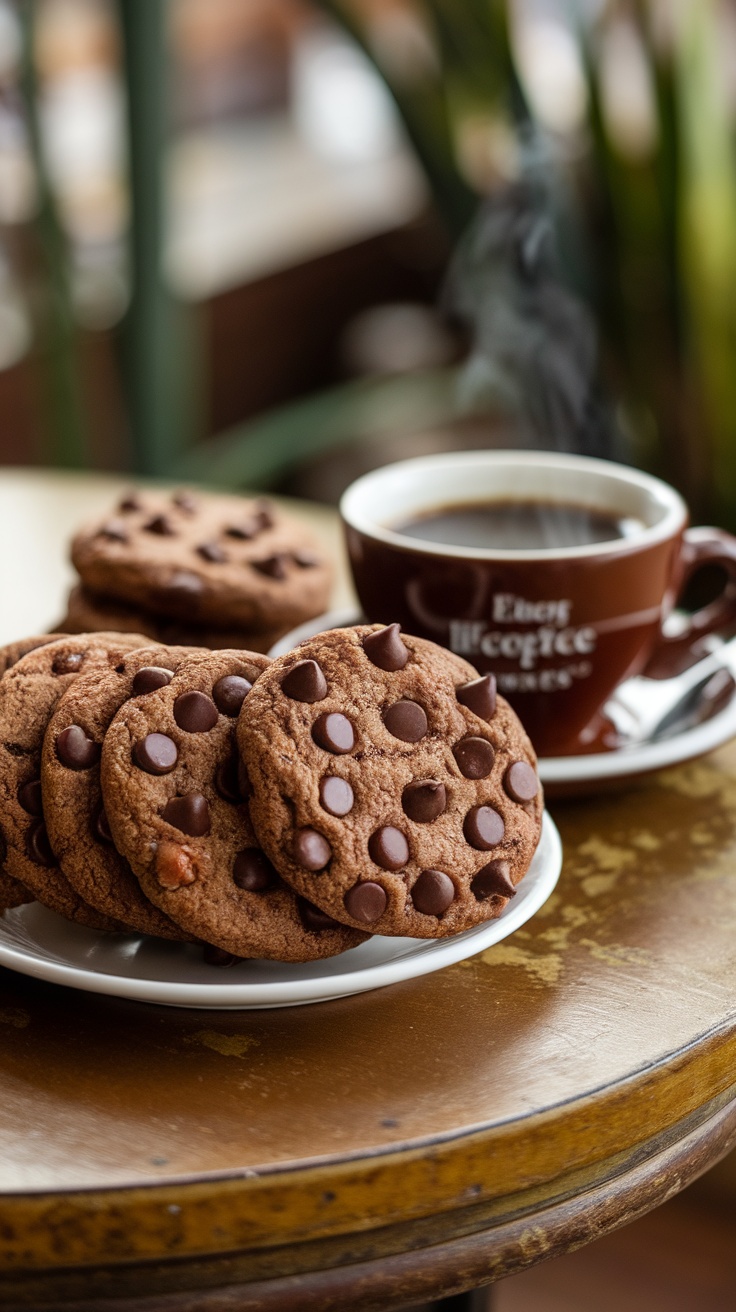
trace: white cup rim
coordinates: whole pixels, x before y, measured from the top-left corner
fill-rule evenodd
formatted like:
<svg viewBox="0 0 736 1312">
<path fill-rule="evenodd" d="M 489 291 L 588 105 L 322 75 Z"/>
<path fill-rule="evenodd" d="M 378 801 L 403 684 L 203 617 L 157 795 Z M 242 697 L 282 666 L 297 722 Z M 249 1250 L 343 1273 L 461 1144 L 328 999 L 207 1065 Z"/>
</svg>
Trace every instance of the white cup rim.
<svg viewBox="0 0 736 1312">
<path fill-rule="evenodd" d="M 672 538 L 686 526 L 689 517 L 686 504 L 678 492 L 664 481 L 631 467 L 592 457 L 542 451 L 475 450 L 420 457 L 385 465 L 360 477 L 347 488 L 340 501 L 341 518 L 349 528 L 400 551 L 446 558 L 510 561 L 574 560 L 642 550 Z M 563 496 L 549 497 L 548 477 L 570 479 L 575 475 L 589 486 L 625 489 L 629 497 L 648 504 L 659 512 L 655 521 L 629 536 L 580 546 L 525 549 L 509 549 L 457 546 L 405 535 L 381 522 L 401 500 L 400 488 L 406 490 L 406 514 L 411 515 L 443 505 L 469 503 L 493 499 L 479 489 L 478 478 L 496 476 L 505 471 L 517 471 L 524 480 L 540 475 L 546 485 L 539 498 L 603 508 L 606 500 L 578 500 L 575 487 Z M 436 494 L 423 500 L 416 485 L 445 486 L 450 476 L 461 483 L 467 474 L 467 494 L 441 500 Z"/>
</svg>

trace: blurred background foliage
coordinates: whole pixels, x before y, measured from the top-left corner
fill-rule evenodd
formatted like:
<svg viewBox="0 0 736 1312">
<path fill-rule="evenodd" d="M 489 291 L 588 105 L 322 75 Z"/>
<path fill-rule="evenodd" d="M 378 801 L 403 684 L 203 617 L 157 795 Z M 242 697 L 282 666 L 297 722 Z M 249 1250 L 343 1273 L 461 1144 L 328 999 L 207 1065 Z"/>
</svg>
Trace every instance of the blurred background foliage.
<svg viewBox="0 0 736 1312">
<path fill-rule="evenodd" d="M 729 0 L 327 0 L 228 1 L 162 0 L 0 0 L 0 371 L 31 350 L 35 393 L 43 403 L 40 458 L 72 466 L 104 463 L 231 484 L 278 485 L 331 499 L 356 472 L 385 459 L 445 445 L 558 445 L 629 459 L 677 483 L 693 504 L 695 516 L 736 527 L 736 11 Z M 248 250 L 274 241 L 312 243 L 311 290 L 298 302 L 256 296 L 245 330 L 222 296 L 207 320 L 191 288 L 222 263 L 231 230 L 221 225 L 229 189 L 241 281 L 264 288 L 263 268 L 248 271 Z M 71 59 L 81 5 L 98 58 L 90 74 L 116 88 L 70 130 L 58 64 Z M 252 126 L 247 166 L 258 185 L 234 194 L 234 138 L 220 138 L 221 174 L 181 130 L 244 106 Z M 191 241 L 176 200 L 201 175 L 218 222 L 202 248 Z M 361 259 L 328 265 L 320 243 L 340 215 L 354 237 L 335 231 L 333 248 L 359 247 Z M 265 111 L 288 104 L 311 163 L 275 128 Z M 225 369 L 240 386 L 238 405 L 211 404 L 212 378 Z M 329 322 L 333 329 L 332 365 L 319 364 L 314 346 Z M 246 11 L 259 40 L 238 46 Z M 118 398 L 113 425 L 99 394 Z M 216 77 L 204 71 L 215 47 L 220 61 Z"/>
<path fill-rule="evenodd" d="M 592 307 L 600 335 L 603 372 L 630 459 L 675 481 L 686 491 L 697 512 L 736 524 L 736 10 L 720 0 L 631 0 L 494 3 L 490 0 L 434 0 L 387 7 L 394 20 L 394 40 L 374 8 L 357 0 L 329 0 L 325 7 L 343 20 L 386 77 L 448 228 L 460 239 L 482 196 L 497 201 L 525 176 L 543 182 L 564 266 L 562 276 Z M 399 14 L 407 24 L 402 48 Z"/>
</svg>

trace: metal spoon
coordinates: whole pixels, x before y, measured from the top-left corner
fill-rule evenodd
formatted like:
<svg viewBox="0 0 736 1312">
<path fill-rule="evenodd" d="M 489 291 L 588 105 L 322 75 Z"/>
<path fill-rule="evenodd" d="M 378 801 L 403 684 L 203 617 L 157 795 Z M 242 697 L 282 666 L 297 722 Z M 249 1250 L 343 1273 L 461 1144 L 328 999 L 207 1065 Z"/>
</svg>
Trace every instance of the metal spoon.
<svg viewBox="0 0 736 1312">
<path fill-rule="evenodd" d="M 665 680 L 656 680 L 642 676 L 630 679 L 617 690 L 609 708 L 613 712 L 622 707 L 634 720 L 637 740 L 649 743 L 671 738 L 708 719 L 722 707 L 718 703 L 723 702 L 733 690 L 736 672 L 736 638 L 722 645 L 681 674 Z"/>
</svg>

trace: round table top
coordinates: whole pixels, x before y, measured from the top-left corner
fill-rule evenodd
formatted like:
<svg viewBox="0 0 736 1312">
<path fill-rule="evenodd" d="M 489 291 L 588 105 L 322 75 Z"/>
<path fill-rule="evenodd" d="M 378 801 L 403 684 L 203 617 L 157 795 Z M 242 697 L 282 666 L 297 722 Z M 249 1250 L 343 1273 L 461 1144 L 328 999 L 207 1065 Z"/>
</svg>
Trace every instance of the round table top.
<svg viewBox="0 0 736 1312">
<path fill-rule="evenodd" d="M 369 1261 L 494 1224 L 617 1178 L 711 1125 L 713 1147 L 701 1153 L 694 1171 L 726 1148 L 723 1116 L 733 1110 L 736 1027 L 736 747 L 728 746 L 707 759 L 668 771 L 617 793 L 551 805 L 566 854 L 559 887 L 534 919 L 509 939 L 434 975 L 351 998 L 275 1011 L 217 1012 L 171 1009 L 76 992 L 0 970 L 0 1289 L 33 1273 L 176 1258 L 201 1261 L 248 1250 L 237 1279 L 248 1281 L 284 1274 L 274 1254 L 302 1252 L 291 1270 Z M 41 629 L 62 611 L 65 543 L 73 526 L 116 493 L 117 480 L 12 472 L 0 479 L 3 584 L 2 641 Z M 334 547 L 338 540 L 334 514 L 301 508 Z M 338 603 L 349 594 L 343 574 Z"/>
</svg>

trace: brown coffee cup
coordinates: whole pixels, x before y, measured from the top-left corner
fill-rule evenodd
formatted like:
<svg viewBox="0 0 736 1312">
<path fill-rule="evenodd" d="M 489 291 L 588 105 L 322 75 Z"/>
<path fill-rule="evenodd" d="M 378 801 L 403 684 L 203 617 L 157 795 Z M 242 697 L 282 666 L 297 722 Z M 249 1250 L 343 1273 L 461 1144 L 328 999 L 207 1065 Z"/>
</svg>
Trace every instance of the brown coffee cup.
<svg viewBox="0 0 736 1312">
<path fill-rule="evenodd" d="M 500 691 L 515 706 L 539 754 L 546 757 L 614 748 L 615 733 L 602 710 L 619 683 L 644 669 L 660 676 L 688 663 L 703 638 L 736 622 L 736 538 L 714 528 L 688 528 L 688 509 L 677 492 L 662 481 L 628 467 L 594 459 L 552 453 L 495 451 L 456 453 L 410 460 L 381 468 L 357 480 L 343 495 L 341 509 L 355 584 L 367 619 L 378 622 L 400 622 L 405 631 L 439 642 L 469 660 L 481 673 L 494 672 Z M 515 547 L 458 546 L 421 539 L 421 517 L 441 508 L 483 503 L 583 507 L 627 525 L 623 536 L 571 546 Z M 687 582 L 704 564 L 718 564 L 727 580 L 718 599 L 681 622 L 675 634 L 664 626 Z M 412 537 L 397 530 L 412 520 Z"/>
</svg>

